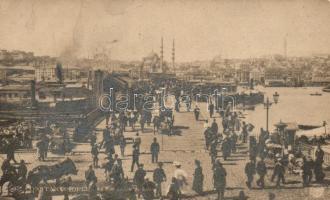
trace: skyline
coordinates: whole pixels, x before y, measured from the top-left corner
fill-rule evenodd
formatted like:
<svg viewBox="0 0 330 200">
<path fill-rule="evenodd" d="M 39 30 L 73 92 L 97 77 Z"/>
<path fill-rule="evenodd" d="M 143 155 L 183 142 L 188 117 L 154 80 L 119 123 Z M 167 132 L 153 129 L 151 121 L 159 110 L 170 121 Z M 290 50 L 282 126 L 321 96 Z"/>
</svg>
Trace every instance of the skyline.
<svg viewBox="0 0 330 200">
<path fill-rule="evenodd" d="M 114 60 L 140 60 L 153 51 L 159 54 L 161 37 L 164 37 L 164 60 L 171 61 L 172 42 L 175 38 L 176 56 L 175 60 L 179 62 L 198 60 L 209 60 L 219 55 L 225 58 L 240 58 L 259 57 L 265 55 L 279 54 L 291 56 L 304 56 L 315 54 L 330 54 L 330 2 L 326 0 L 282 1 L 269 0 L 265 1 L 210 1 L 186 1 L 182 0 L 164 1 L 140 1 L 126 0 L 98 1 L 84 0 L 62 1 L 53 2 L 48 0 L 44 1 L 35 0 L 17 1 L 2 0 L 0 4 L 0 35 L 0 49 L 32 51 L 37 55 L 48 55 L 58 57 L 90 57 L 97 52 L 106 52 Z M 288 46 L 286 52 L 284 46 Z"/>
</svg>

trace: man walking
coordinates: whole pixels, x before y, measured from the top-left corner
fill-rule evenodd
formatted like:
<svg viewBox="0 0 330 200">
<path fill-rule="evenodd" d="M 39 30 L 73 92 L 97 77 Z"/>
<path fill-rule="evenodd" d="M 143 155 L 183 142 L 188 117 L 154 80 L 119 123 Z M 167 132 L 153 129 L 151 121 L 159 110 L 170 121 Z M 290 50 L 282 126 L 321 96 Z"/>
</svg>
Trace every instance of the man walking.
<svg viewBox="0 0 330 200">
<path fill-rule="evenodd" d="M 91 152 L 93 161 L 93 167 L 96 168 L 98 167 L 98 159 L 99 161 L 98 156 L 99 153 L 98 146 L 96 143 L 92 146 Z"/>
<path fill-rule="evenodd" d="M 224 195 L 226 186 L 226 176 L 227 174 L 225 169 L 218 159 L 213 170 L 213 178 L 214 188 L 216 189 L 218 196 L 218 200 L 222 200 L 224 199 Z"/>
<path fill-rule="evenodd" d="M 156 196 L 158 197 L 162 197 L 162 188 L 161 184 L 166 181 L 166 175 L 164 169 L 162 168 L 163 164 L 161 161 L 159 164 L 158 162 L 158 166 L 160 166 L 154 170 L 153 175 L 153 180 L 156 184 Z"/>
<path fill-rule="evenodd" d="M 133 147 L 132 160 L 131 171 L 132 173 L 134 169 L 134 165 L 136 164 L 138 168 L 139 164 L 139 157 L 140 155 L 139 148 L 136 146 Z"/>
<path fill-rule="evenodd" d="M 143 168 L 143 164 L 139 164 L 139 166 L 138 170 L 135 171 L 137 172 L 135 172 L 133 180 L 137 187 L 138 191 L 138 196 L 139 198 L 142 192 L 144 182 L 146 174 L 146 172 Z"/>
<path fill-rule="evenodd" d="M 126 141 L 124 137 L 124 136 L 121 136 L 119 143 L 121 154 L 122 158 L 123 156 L 124 158 L 125 154 Z"/>
<path fill-rule="evenodd" d="M 196 104 L 195 110 L 194 108 L 194 112 L 195 120 L 198 121 L 199 119 L 200 110 L 198 106 Z"/>
<path fill-rule="evenodd" d="M 158 142 L 157 143 L 157 138 L 155 138 L 154 137 L 153 142 L 150 147 L 150 151 L 152 156 L 152 163 L 157 162 L 158 162 L 158 155 L 160 150 L 160 146 Z"/>
<path fill-rule="evenodd" d="M 211 130 L 214 132 L 212 133 L 216 135 L 218 132 L 218 124 L 216 123 L 216 119 L 214 119 L 212 125 L 211 126 Z"/>
<path fill-rule="evenodd" d="M 280 182 L 282 181 L 283 184 L 285 184 L 285 177 L 284 179 L 285 170 L 284 166 L 282 164 L 279 159 L 276 162 L 273 173 L 271 180 L 272 182 L 276 176 L 277 178 L 276 186 L 279 187 L 280 187 Z"/>
<path fill-rule="evenodd" d="M 259 176 L 259 178 L 256 183 L 257 183 L 257 185 L 261 187 L 263 189 L 265 185 L 264 182 L 264 178 L 267 173 L 267 168 L 263 157 L 261 157 L 261 158 L 257 163 L 256 170 Z"/>
<path fill-rule="evenodd" d="M 322 167 L 324 160 L 324 152 L 321 148 L 320 144 L 319 143 L 315 152 L 315 157 L 314 170 L 315 178 L 316 182 L 322 182 L 325 176 L 324 172 L 323 171 Z"/>
<path fill-rule="evenodd" d="M 97 180 L 97 178 L 93 169 L 93 167 L 94 166 L 90 165 L 88 170 L 86 171 L 85 172 L 85 179 L 87 187 L 89 187 L 90 183 Z"/>
<path fill-rule="evenodd" d="M 312 162 L 311 158 L 305 158 L 304 156 L 303 160 L 302 173 L 303 185 L 304 187 L 309 186 L 310 183 L 312 179 L 313 160 Z"/>
<path fill-rule="evenodd" d="M 214 113 L 214 104 L 211 102 L 209 106 L 209 112 L 210 118 L 212 118 Z"/>
<path fill-rule="evenodd" d="M 243 143 L 247 143 L 248 132 L 247 128 L 248 130 L 248 126 L 243 120 L 242 129 L 242 141 Z"/>
<path fill-rule="evenodd" d="M 154 128 L 153 126 L 154 136 L 156 132 L 156 130 L 158 134 L 159 132 L 160 124 L 160 120 L 159 116 L 154 116 L 153 121 Z"/>
<path fill-rule="evenodd" d="M 246 164 L 245 169 L 245 173 L 247 177 L 247 180 L 246 185 L 247 185 L 250 190 L 251 188 L 251 184 L 253 180 L 254 175 L 256 170 L 255 169 L 255 164 L 253 160 L 251 158 L 250 161 Z"/>
</svg>

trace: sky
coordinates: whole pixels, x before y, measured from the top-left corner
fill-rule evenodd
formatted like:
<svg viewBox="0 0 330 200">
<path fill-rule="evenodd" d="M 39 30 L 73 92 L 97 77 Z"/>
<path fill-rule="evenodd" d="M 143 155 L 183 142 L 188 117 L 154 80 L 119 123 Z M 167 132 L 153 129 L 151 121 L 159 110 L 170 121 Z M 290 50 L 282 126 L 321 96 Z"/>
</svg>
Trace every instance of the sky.
<svg viewBox="0 0 330 200">
<path fill-rule="evenodd" d="M 0 0 L 0 49 L 33 51 L 37 55 L 65 56 L 74 57 L 90 57 L 96 53 L 104 52 L 108 54 L 111 59 L 128 60 L 139 60 L 153 51 L 159 53 L 161 37 L 164 37 L 164 60 L 171 60 L 172 40 L 175 39 L 176 61 L 208 60 L 220 55 L 224 58 L 246 58 L 274 54 L 284 54 L 285 38 L 287 42 L 287 56 L 303 56 L 321 53 L 330 53 L 330 0 L 169 0 L 28 0 Z"/>
</svg>

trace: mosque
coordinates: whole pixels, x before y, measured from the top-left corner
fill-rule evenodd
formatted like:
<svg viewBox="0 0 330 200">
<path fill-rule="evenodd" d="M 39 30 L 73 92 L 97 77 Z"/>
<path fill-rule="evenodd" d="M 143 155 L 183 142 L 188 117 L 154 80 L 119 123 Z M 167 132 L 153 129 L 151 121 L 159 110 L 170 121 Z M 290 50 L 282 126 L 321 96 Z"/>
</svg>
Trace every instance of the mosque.
<svg viewBox="0 0 330 200">
<path fill-rule="evenodd" d="M 173 39 L 172 54 L 172 60 L 171 67 L 168 62 L 164 61 L 164 53 L 163 38 L 161 38 L 160 56 L 156 53 L 153 50 L 150 54 L 143 58 L 142 63 L 140 67 L 140 74 L 154 76 L 158 74 L 159 75 L 163 75 L 167 74 L 171 71 L 170 67 L 174 72 L 175 64 L 175 44 Z"/>
</svg>

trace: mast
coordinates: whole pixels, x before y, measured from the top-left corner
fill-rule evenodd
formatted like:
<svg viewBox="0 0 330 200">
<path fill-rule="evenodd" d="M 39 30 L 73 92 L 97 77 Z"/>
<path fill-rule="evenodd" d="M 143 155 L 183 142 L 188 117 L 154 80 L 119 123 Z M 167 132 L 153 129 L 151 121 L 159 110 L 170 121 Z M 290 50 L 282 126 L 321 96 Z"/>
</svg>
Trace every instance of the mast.
<svg viewBox="0 0 330 200">
<path fill-rule="evenodd" d="M 175 73 L 175 41 L 173 38 L 172 52 L 172 68 Z"/>
<path fill-rule="evenodd" d="M 161 37 L 161 41 L 160 56 L 160 60 L 161 58 L 160 62 L 161 60 L 160 67 L 163 72 L 163 52 L 164 54 L 163 47 L 163 37 Z"/>
<path fill-rule="evenodd" d="M 287 57 L 287 36 L 285 36 L 284 41 L 284 55 L 286 59 Z"/>
</svg>

